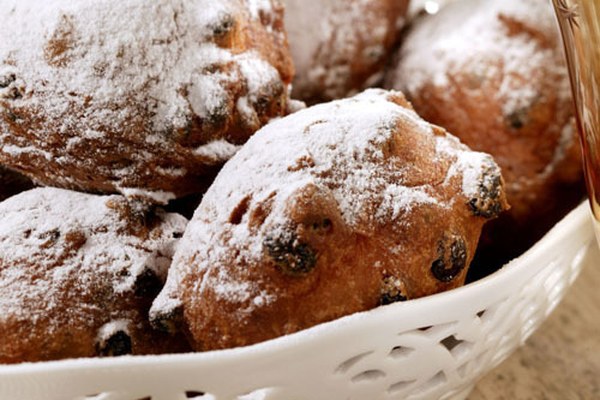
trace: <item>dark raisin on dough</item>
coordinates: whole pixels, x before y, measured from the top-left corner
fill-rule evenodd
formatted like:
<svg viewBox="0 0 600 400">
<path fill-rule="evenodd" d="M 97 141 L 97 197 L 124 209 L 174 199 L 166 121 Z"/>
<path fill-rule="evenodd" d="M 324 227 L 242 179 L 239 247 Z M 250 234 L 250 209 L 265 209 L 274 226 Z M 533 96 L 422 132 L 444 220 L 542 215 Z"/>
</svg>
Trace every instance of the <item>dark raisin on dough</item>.
<svg viewBox="0 0 600 400">
<path fill-rule="evenodd" d="M 308 245 L 299 241 L 297 235 L 290 229 L 282 228 L 276 235 L 270 235 L 265 238 L 264 244 L 268 254 L 272 259 L 277 267 L 283 272 L 290 275 L 303 275 L 313 270 L 316 265 L 317 256 L 314 250 Z"/>
<path fill-rule="evenodd" d="M 485 165 L 478 188 L 477 196 L 469 200 L 468 204 L 474 215 L 489 219 L 497 217 L 504 209 L 502 202 L 502 180 L 499 168 L 490 159 Z"/>
<path fill-rule="evenodd" d="M 383 280 L 381 291 L 380 300 L 380 305 L 386 305 L 398 302 L 406 301 L 408 299 L 404 292 L 405 290 L 403 282 L 399 279 L 393 276 L 385 276 Z"/>
<path fill-rule="evenodd" d="M 21 99 L 23 96 L 23 94 L 21 90 L 16 87 L 14 87 L 11 93 L 11 99 L 16 100 Z"/>
<path fill-rule="evenodd" d="M 126 355 L 131 353 L 132 349 L 131 337 L 127 333 L 122 330 L 117 330 L 107 338 L 101 341 L 96 344 L 96 353 L 100 356 L 106 357 Z"/>
<path fill-rule="evenodd" d="M 256 100 L 253 104 L 256 111 L 260 114 L 262 114 L 266 113 L 270 104 L 270 98 L 265 95 L 260 95 L 258 96 L 257 96 Z"/>
<path fill-rule="evenodd" d="M 217 128 L 222 128 L 227 122 L 230 117 L 230 110 L 229 106 L 228 99 L 224 99 L 218 103 L 215 107 L 210 110 L 206 116 L 203 122 L 209 125 L 210 129 Z"/>
<path fill-rule="evenodd" d="M 150 313 L 150 323 L 152 327 L 158 331 L 170 334 L 175 334 L 179 331 L 179 327 L 182 325 L 184 317 L 183 306 L 179 306 L 174 308 L 167 311 L 162 311 L 158 313 Z"/>
<path fill-rule="evenodd" d="M 38 239 L 43 240 L 44 240 L 44 243 L 39 246 L 44 249 L 45 249 L 49 248 L 53 246 L 57 243 L 61 236 L 61 231 L 57 229 L 53 229 L 42 233 L 38 235 Z"/>
<path fill-rule="evenodd" d="M 210 28 L 214 37 L 220 39 L 224 37 L 230 33 L 235 28 L 236 22 L 233 16 L 229 14 L 222 14 L 219 21 L 216 23 L 211 25 Z"/>
<path fill-rule="evenodd" d="M 333 229 L 333 225 L 331 219 L 327 218 L 323 218 L 323 219 L 313 222 L 311 225 L 312 230 L 318 232 L 322 234 L 330 233 Z"/>
<path fill-rule="evenodd" d="M 281 96 L 286 90 L 284 85 L 277 79 L 272 79 L 267 83 L 262 86 L 259 93 L 254 101 L 252 101 L 252 105 L 256 111 L 259 115 L 263 115 L 268 113 L 271 108 L 278 106 L 277 101 L 279 96 Z"/>
<path fill-rule="evenodd" d="M 438 258 L 432 263 L 431 270 L 435 278 L 440 281 L 446 283 L 451 281 L 459 275 L 466 266 L 467 260 L 467 254 L 466 245 L 464 239 L 460 237 L 444 238 L 438 245 Z"/>
<path fill-rule="evenodd" d="M 17 75 L 13 72 L 9 72 L 5 71 L 4 73 L 0 73 L 0 90 L 2 90 L 0 93 L 0 99 L 17 100 L 22 98 L 23 96 L 22 88 L 18 87 L 20 86 L 17 82 Z"/>
<path fill-rule="evenodd" d="M 203 66 L 201 71 L 202 73 L 207 75 L 212 74 L 216 74 L 221 72 L 225 72 L 225 68 L 222 64 L 216 63 L 210 63 L 204 66 Z M 186 88 L 181 91 L 183 97 L 188 97 L 189 95 L 189 90 Z"/>
<path fill-rule="evenodd" d="M 508 123 L 510 127 L 516 130 L 520 130 L 527 124 L 528 120 L 528 108 L 521 108 L 516 110 L 509 114 L 506 118 Z"/>
<path fill-rule="evenodd" d="M 145 268 L 141 274 L 137 276 L 136 280 L 134 285 L 135 295 L 139 297 L 153 297 L 157 295 L 160 291 L 163 285 L 161 280 L 156 274 L 156 273 L 148 268 Z"/>
<path fill-rule="evenodd" d="M 16 81 L 16 74 L 12 73 L 6 73 L 8 74 L 0 75 L 0 89 L 2 89 L 6 88 L 11 84 Z"/>
</svg>

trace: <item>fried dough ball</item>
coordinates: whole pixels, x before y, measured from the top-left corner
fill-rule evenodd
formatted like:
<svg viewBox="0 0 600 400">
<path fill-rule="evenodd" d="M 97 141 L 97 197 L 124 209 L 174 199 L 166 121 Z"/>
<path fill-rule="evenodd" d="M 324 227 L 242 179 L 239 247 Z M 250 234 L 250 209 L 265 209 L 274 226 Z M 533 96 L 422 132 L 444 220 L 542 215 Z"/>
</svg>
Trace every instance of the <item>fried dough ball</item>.
<svg viewBox="0 0 600 400">
<path fill-rule="evenodd" d="M 398 64 L 390 75 L 387 86 L 404 91 L 418 113 L 424 118 L 453 132 L 466 144 L 473 149 L 490 153 L 499 164 L 506 182 L 506 191 L 511 210 L 485 228 L 482 237 L 482 262 L 499 265 L 520 254 L 532 245 L 555 223 L 581 200 L 584 191 L 580 154 L 574 122 L 569 81 L 551 5 L 544 0 L 466 0 L 449 4 L 437 14 L 416 22 L 407 36 L 398 56 Z"/>
<path fill-rule="evenodd" d="M 242 346 L 290 333 L 346 315 L 393 302 L 416 298 L 457 287 L 463 283 L 483 224 L 506 208 L 500 170 L 489 155 L 473 152 L 443 130 L 420 119 L 401 93 L 372 89 L 353 98 L 319 105 L 293 114 L 262 129 L 227 163 L 203 199 L 179 246 L 165 287 L 152 306 L 150 317 L 156 326 L 169 330 L 181 329 L 187 333 L 195 349 L 202 350 Z"/>
<path fill-rule="evenodd" d="M 0 363 L 33 362 L 78 357 L 105 356 L 128 354 L 149 354 L 187 350 L 188 346 L 183 337 L 172 337 L 152 330 L 147 320 L 149 306 L 163 284 L 176 242 L 185 229 L 187 220 L 179 215 L 160 212 L 152 213 L 138 210 L 121 196 L 98 196 L 51 188 L 39 188 L 22 193 L 0 203 L 0 333 Z"/>
<path fill-rule="evenodd" d="M 288 33 L 290 48 L 296 69 L 296 74 L 293 85 L 293 96 L 312 104 L 345 97 L 377 83 L 381 80 L 385 63 L 392 50 L 399 30 L 403 23 L 408 7 L 409 0 L 320 0 L 317 11 L 314 4 L 301 0 L 284 0 L 285 8 L 285 25 Z"/>
<path fill-rule="evenodd" d="M 63 1 L 6 0 L 2 4 L 4 12 L 0 14 L 0 162 L 33 178 L 43 184 L 99 193 L 119 193 L 160 203 L 195 192 L 205 184 L 206 176 L 232 155 L 262 125 L 286 112 L 293 69 L 283 26 L 283 7 L 275 0 L 256 1 L 244 0 L 172 0 L 150 3 L 140 0 Z"/>
<path fill-rule="evenodd" d="M 19 193 L 32 188 L 34 184 L 28 179 L 20 174 L 10 170 L 0 165 L 0 201 Z"/>
</svg>

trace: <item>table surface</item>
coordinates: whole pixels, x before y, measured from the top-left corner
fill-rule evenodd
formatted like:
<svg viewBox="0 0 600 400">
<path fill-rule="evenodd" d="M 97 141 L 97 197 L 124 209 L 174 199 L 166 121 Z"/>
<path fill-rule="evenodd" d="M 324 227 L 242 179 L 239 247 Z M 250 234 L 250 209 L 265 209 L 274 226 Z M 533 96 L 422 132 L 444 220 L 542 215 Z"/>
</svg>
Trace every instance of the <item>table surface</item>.
<svg viewBox="0 0 600 400">
<path fill-rule="evenodd" d="M 576 281 L 567 293 L 561 304 L 523 346 L 503 363 L 480 381 L 468 400 L 568 400 L 573 399 L 600 400 L 600 257 L 597 262 L 587 264 Z"/>
</svg>

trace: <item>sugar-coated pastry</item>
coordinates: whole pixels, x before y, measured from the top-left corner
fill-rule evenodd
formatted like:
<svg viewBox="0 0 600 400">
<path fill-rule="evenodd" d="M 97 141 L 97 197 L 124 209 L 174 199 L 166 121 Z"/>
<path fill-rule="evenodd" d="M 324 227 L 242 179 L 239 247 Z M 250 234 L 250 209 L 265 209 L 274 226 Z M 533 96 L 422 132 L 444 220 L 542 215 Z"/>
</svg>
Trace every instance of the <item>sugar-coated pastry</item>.
<svg viewBox="0 0 600 400">
<path fill-rule="evenodd" d="M 174 258 L 165 287 L 152 306 L 150 317 L 156 327 L 185 331 L 197 351 L 246 345 L 293 332 L 349 314 L 393 302 L 420 297 L 460 286 L 463 282 L 484 222 L 498 215 L 506 206 L 500 170 L 489 155 L 471 151 L 442 129 L 425 122 L 413 110 L 401 93 L 373 89 L 352 98 L 314 106 L 274 122 L 261 130 L 227 163 L 205 195 L 186 231 Z"/>
<path fill-rule="evenodd" d="M 119 193 L 157 203 L 194 193 L 205 184 L 206 176 L 227 159 L 262 125 L 286 112 L 293 69 L 283 26 L 283 8 L 277 0 L 254 1 L 250 0 L 170 0 L 150 3 L 142 0 L 96 0 L 70 1 L 2 0 L 0 18 L 0 162 L 25 174 L 44 184 L 92 192 Z"/>
<path fill-rule="evenodd" d="M 405 0 L 325 0 L 317 2 L 309 2 L 302 0 L 284 0 L 285 8 L 285 25 L 288 33 L 290 48 L 296 69 L 296 74 L 293 85 L 293 96 L 311 104 L 345 97 L 377 83 L 381 80 L 385 63 L 393 48 L 400 28 L 403 24 L 409 1 Z"/>
<path fill-rule="evenodd" d="M 526 250 L 582 198 L 583 188 L 580 154 L 574 122 L 568 75 L 563 60 L 563 52 L 551 5 L 543 0 L 465 0 L 450 3 L 437 14 L 415 21 L 400 50 L 397 64 L 387 80 L 388 87 L 403 90 L 420 116 L 455 134 L 471 148 L 492 154 L 499 165 L 506 181 L 506 191 L 511 210 L 485 227 L 482 239 L 482 260 L 487 263 L 502 263 Z"/>
<path fill-rule="evenodd" d="M 33 186 L 32 182 L 21 174 L 17 173 L 6 168 L 0 165 L 0 201 L 1 201 L 11 196 L 32 188 Z"/>
<path fill-rule="evenodd" d="M 187 220 L 180 215 L 146 211 L 131 204 L 122 196 L 99 196 L 51 188 L 38 188 L 13 196 L 0 204 L 0 363 L 29 362 L 81 357 L 172 352 L 190 349 L 183 338 L 152 331 L 147 319 L 149 306 L 163 284 L 175 245 L 185 229 Z"/>
</svg>

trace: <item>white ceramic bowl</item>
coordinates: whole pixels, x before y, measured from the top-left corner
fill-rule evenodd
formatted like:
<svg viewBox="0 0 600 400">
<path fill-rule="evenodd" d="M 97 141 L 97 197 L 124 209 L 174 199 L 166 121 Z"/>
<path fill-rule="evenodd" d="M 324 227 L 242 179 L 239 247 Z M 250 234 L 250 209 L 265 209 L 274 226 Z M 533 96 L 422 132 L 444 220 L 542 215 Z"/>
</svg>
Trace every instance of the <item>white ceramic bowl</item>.
<svg viewBox="0 0 600 400">
<path fill-rule="evenodd" d="M 115 400 L 181 400 L 191 398 L 206 400 L 322 400 L 435 399 L 464 399 L 478 379 L 495 367 L 524 342 L 558 304 L 584 264 L 599 257 L 593 234 L 588 204 L 582 204 L 549 232 L 545 237 L 526 253 L 489 277 L 458 289 L 417 300 L 394 304 L 343 318 L 294 334 L 245 348 L 194 354 L 154 356 L 130 356 L 108 359 L 83 359 L 9 366 L 0 366 L 0 400 L 68 400 L 72 399 Z"/>
</svg>

